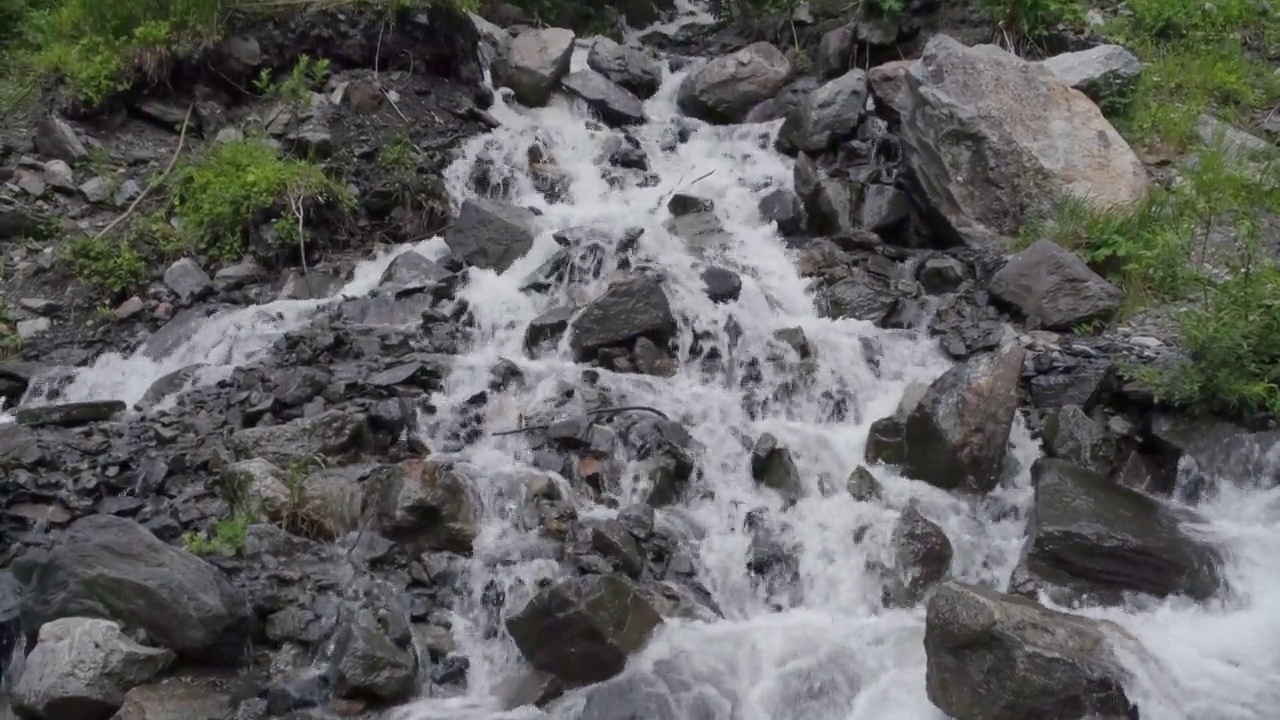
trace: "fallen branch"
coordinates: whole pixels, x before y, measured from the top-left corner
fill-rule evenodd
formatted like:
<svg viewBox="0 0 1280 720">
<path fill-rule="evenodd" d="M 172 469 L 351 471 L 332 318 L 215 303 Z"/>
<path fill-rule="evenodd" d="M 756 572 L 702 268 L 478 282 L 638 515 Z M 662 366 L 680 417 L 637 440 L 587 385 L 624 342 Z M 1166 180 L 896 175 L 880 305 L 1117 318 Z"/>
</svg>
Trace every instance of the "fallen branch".
<svg viewBox="0 0 1280 720">
<path fill-rule="evenodd" d="M 606 408 L 589 411 L 583 414 L 588 417 L 605 416 L 619 414 L 625 412 L 639 411 L 648 412 L 659 416 L 666 420 L 670 420 L 670 417 L 661 411 L 648 406 L 626 406 L 615 408 Z M 505 436 L 537 431 L 544 431 L 550 429 L 551 425 L 539 425 L 492 433 L 491 436 Z"/>
<path fill-rule="evenodd" d="M 194 102 L 188 106 L 180 132 L 178 144 L 166 167 L 158 177 L 146 188 L 138 196 L 124 212 L 94 236 L 93 240 L 97 241 L 106 235 L 123 221 L 132 215 L 141 203 L 157 186 L 163 182 L 172 171 L 184 146 L 186 135 L 194 108 Z"/>
</svg>

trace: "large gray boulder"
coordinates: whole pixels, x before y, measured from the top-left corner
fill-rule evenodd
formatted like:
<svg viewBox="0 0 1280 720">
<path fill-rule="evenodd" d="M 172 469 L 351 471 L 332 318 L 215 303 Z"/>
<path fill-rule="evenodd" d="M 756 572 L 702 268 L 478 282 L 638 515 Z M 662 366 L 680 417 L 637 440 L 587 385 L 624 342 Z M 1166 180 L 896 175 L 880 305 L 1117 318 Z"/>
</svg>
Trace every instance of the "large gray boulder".
<svg viewBox="0 0 1280 720">
<path fill-rule="evenodd" d="M 941 33 L 928 41 L 920 59 L 909 66 L 900 92 L 884 81 L 877 92 L 901 107 L 903 156 L 928 201 L 961 237 L 990 237 L 991 233 L 1015 236 L 1029 217 L 1051 211 L 1062 199 L 1071 198 L 1103 210 L 1128 206 L 1146 196 L 1149 182 L 1142 162 L 1089 98 L 1065 85 L 1043 65 L 1026 61 L 994 45 L 968 47 Z"/>
<path fill-rule="evenodd" d="M 661 83 L 662 71 L 658 64 L 641 50 L 620 44 L 606 37 L 599 37 L 594 40 L 588 55 L 587 63 L 589 67 L 613 82 L 642 99 L 648 99 L 656 93 Z"/>
<path fill-rule="evenodd" d="M 418 666 L 415 656 L 409 649 L 398 644 L 370 617 L 363 617 L 339 632 L 335 642 L 335 690 L 341 698 L 374 698 L 381 703 L 399 703 L 411 699 L 415 690 Z"/>
<path fill-rule="evenodd" d="M 1047 330 L 1070 331 L 1080 324 L 1110 319 L 1119 308 L 1122 297 L 1120 290 L 1089 268 L 1081 258 L 1048 240 L 1040 240 L 1014 256 L 992 278 L 988 290 L 996 299 L 1014 307 L 1026 318 Z"/>
<path fill-rule="evenodd" d="M 647 119 L 641 100 L 631 92 L 614 83 L 598 72 L 589 69 L 568 74 L 562 81 L 563 88 L 571 95 L 580 99 L 599 116 L 602 121 L 612 127 L 619 127 L 643 124 Z"/>
<path fill-rule="evenodd" d="M 1105 44 L 1080 51 L 1059 54 L 1042 61 L 1043 65 L 1067 86 L 1082 92 L 1101 106 L 1114 99 L 1121 99 L 1132 90 L 1142 72 L 1142 64 L 1135 55 L 1119 45 Z"/>
<path fill-rule="evenodd" d="M 372 527 L 384 536 L 417 551 L 450 551 L 465 555 L 470 553 L 479 531 L 479 514 L 474 485 L 464 466 L 433 460 L 425 461 L 410 459 L 399 464 L 380 467 L 365 481 L 365 495 L 361 505 L 371 519 Z"/>
<path fill-rule="evenodd" d="M 779 151 L 792 155 L 799 152 L 818 153 L 831 149 L 839 142 L 854 134 L 864 114 L 867 94 L 867 78 L 863 71 L 854 69 L 824 84 L 806 97 L 787 115 L 779 131 L 776 145 Z"/>
<path fill-rule="evenodd" d="M 534 240 L 534 213 L 525 208 L 480 198 L 471 198 L 464 201 L 458 217 L 444 234 L 444 240 L 454 256 L 466 265 L 503 272 L 531 248 Z"/>
<path fill-rule="evenodd" d="M 37 643 L 26 660 L 25 667 L 12 693 L 13 708 L 21 717 L 45 720 L 107 720 L 120 708 L 128 691 L 152 679 L 173 661 L 175 655 L 171 651 L 143 646 L 126 637 L 117 624 L 108 620 L 92 618 L 66 617 L 44 624 L 40 629 Z"/>
<path fill-rule="evenodd" d="M 510 88 L 518 102 L 529 107 L 540 107 L 547 104 L 557 84 L 569 71 L 575 37 L 572 31 L 560 28 L 530 29 L 525 30 L 505 44 L 498 52 L 491 69 L 494 82 L 500 87 Z"/>
<path fill-rule="evenodd" d="M 241 657 L 248 641 L 251 622 L 248 605 L 242 595 L 214 567 L 185 550 L 164 543 L 136 522 L 116 516 L 91 515 L 74 522 L 49 554 L 23 562 L 23 625 L 30 638 L 44 624 L 63 617 L 89 617 L 113 620 L 127 631 L 143 630 L 154 643 L 173 650 L 186 659 L 203 664 L 233 662 Z"/>
<path fill-rule="evenodd" d="M 897 415 L 873 422 L 867 445 L 867 460 L 900 465 L 907 476 L 944 489 L 983 493 L 993 490 L 1000 482 L 1010 432 L 1018 404 L 1017 391 L 1025 352 L 1016 343 L 1006 343 L 1002 348 L 970 359 L 946 371 L 919 397 L 909 389 Z"/>
<path fill-rule="evenodd" d="M 677 102 L 681 111 L 689 116 L 713 123 L 740 123 L 754 106 L 778 94 L 786 84 L 791 74 L 790 63 L 780 50 L 766 42 L 756 42 L 736 52 L 716 59 L 689 74 L 682 82 L 677 93 Z"/>
<path fill-rule="evenodd" d="M 1137 709 L 1127 698 L 1124 685 L 1130 679 L 1117 658 L 1115 642 L 1132 642 L 1118 626 L 1049 610 L 1027 599 L 1003 595 L 987 588 L 948 582 L 936 589 L 928 602 L 924 645 L 927 654 L 926 685 L 929 700 L 954 720 L 1026 720 L 1033 718 L 1061 720 L 1137 720 Z"/>
<path fill-rule="evenodd" d="M 1190 536 L 1181 529 L 1183 518 L 1153 498 L 1109 480 L 1105 476 L 1058 459 L 1040 458 L 1032 466 L 1035 499 L 1028 525 L 1028 546 L 1011 583 L 1015 592 L 1033 594 L 1042 589 L 1062 600 L 1120 605 L 1126 592 L 1136 592 L 1162 597 L 1181 593 L 1200 600 L 1211 596 L 1219 589 L 1222 559 L 1211 545 Z M 1186 521 L 1195 521 L 1194 516 L 1186 515 Z"/>
<path fill-rule="evenodd" d="M 579 358 L 586 359 L 602 348 L 620 345 L 644 335 L 662 346 L 676 330 L 676 323 L 667 297 L 659 279 L 639 277 L 614 285 L 602 296 L 587 306 L 573 323 L 569 343 Z"/>
<path fill-rule="evenodd" d="M 662 618 L 632 582 L 616 575 L 594 575 L 563 581 L 536 594 L 521 611 L 507 619 L 506 626 L 520 651 L 534 668 L 551 674 L 570 685 L 592 684 L 612 678 L 622 671 L 630 654 L 641 648 L 654 630 L 662 623 Z"/>
</svg>

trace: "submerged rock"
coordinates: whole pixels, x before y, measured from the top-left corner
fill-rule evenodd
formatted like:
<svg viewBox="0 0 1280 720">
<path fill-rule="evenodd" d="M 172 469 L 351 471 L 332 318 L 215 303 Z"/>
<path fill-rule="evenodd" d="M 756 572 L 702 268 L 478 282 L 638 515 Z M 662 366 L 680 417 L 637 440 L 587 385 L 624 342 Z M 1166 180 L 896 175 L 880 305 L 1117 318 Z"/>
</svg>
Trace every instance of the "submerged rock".
<svg viewBox="0 0 1280 720">
<path fill-rule="evenodd" d="M 601 348 L 622 344 L 642 335 L 662 344 L 675 332 L 676 324 L 668 299 L 659 280 L 642 277 L 622 282 L 612 287 L 602 296 L 587 306 L 572 324 L 570 343 L 579 359 L 587 359 Z"/>
<path fill-rule="evenodd" d="M 927 657 L 926 686 L 929 700 L 955 720 L 1027 720 L 1031 718 L 1053 718 L 1057 720 L 1138 720 L 1138 710 L 1126 695 L 1124 685 L 1129 679 L 1116 655 L 1113 638 L 1126 637 L 1123 630 L 1113 624 L 1052 611 L 1029 600 L 1003 595 L 985 588 L 948 581 L 935 591 L 928 602 L 924 643 Z"/>
<path fill-rule="evenodd" d="M 1025 353 L 1018 345 L 1008 344 L 1003 349 L 973 358 L 950 369 L 930 385 L 918 402 L 909 393 L 898 416 L 873 423 L 868 448 L 868 460 L 901 465 L 906 475 L 944 489 L 960 489 L 970 492 L 990 492 L 1000 481 L 1010 432 L 1018 404 L 1017 390 Z"/>
</svg>

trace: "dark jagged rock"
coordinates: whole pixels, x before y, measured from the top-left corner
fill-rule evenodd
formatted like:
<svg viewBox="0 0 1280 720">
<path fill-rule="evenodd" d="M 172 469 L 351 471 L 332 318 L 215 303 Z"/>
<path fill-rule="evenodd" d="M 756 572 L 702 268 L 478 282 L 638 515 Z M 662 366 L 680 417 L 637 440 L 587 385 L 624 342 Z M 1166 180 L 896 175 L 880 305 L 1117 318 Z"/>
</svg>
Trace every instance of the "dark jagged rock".
<svg viewBox="0 0 1280 720">
<path fill-rule="evenodd" d="M 1200 600 L 1214 594 L 1220 586 L 1219 569 L 1223 560 L 1212 547 L 1183 533 L 1179 516 L 1148 496 L 1109 481 L 1107 477 L 1058 459 L 1040 458 L 1031 467 L 1036 496 L 1028 528 L 1028 548 L 1011 584 L 1019 594 L 1046 590 L 1069 601 L 1082 600 L 1112 604 L 1122 602 L 1124 592 L 1139 592 L 1161 597 L 1181 593 Z"/>
<path fill-rule="evenodd" d="M 502 273 L 531 248 L 534 240 L 534 214 L 524 208 L 472 197 L 463 203 L 459 216 L 444 235 L 444 240 L 456 258 L 466 265 L 491 269 Z"/>
<path fill-rule="evenodd" d="M 684 193 L 675 193 L 667 203 L 668 210 L 673 216 L 678 217 L 696 213 L 711 212 L 715 209 L 714 202 L 708 199 Z"/>
<path fill-rule="evenodd" d="M 800 201 L 792 191 L 777 189 L 768 194 L 760 200 L 759 209 L 761 216 L 767 221 L 775 222 L 780 233 L 786 236 L 794 236 L 802 233 L 805 223 L 805 219 Z"/>
<path fill-rule="evenodd" d="M 1122 629 L 1107 622 L 1088 619 L 1046 609 L 1029 600 L 1003 595 L 985 588 L 949 582 L 936 589 L 928 602 L 924 643 L 927 657 L 926 684 L 929 701 L 957 720 L 1024 720 L 1035 717 L 1081 720 L 1090 716 L 1110 720 L 1138 720 L 1138 710 L 1126 696 L 1124 686 L 1130 679 L 1117 656 L 1112 638 L 1128 638 Z"/>
<path fill-rule="evenodd" d="M 676 324 L 669 302 L 660 282 L 655 279 L 641 277 L 622 282 L 612 287 L 601 297 L 589 304 L 578 317 L 571 328 L 570 343 L 579 359 L 587 359 L 599 349 L 624 343 L 642 335 L 664 344 L 675 330 Z"/>
<path fill-rule="evenodd" d="M 630 91 L 612 82 L 601 74 L 592 70 L 585 70 L 567 74 L 561 81 L 562 87 L 570 94 L 580 99 L 597 114 L 604 123 L 614 127 L 637 125 L 647 122 L 647 117 L 640 99 Z"/>
<path fill-rule="evenodd" d="M 114 621 L 94 618 L 68 617 L 51 621 L 40 628 L 37 643 L 26 660 L 24 669 L 13 690 L 13 706 L 20 717 L 51 718 L 75 718 L 79 720 L 107 720 L 123 703 L 127 691 L 148 681 L 168 667 L 175 657 L 171 651 L 144 646 L 128 638 Z"/>
<path fill-rule="evenodd" d="M 704 269 L 701 275 L 708 298 L 717 303 L 725 303 L 737 300 L 742 290 L 742 281 L 738 273 L 719 267 L 713 266 Z"/>
<path fill-rule="evenodd" d="M 787 504 L 793 504 L 801 498 L 803 493 L 803 485 L 789 450 L 779 445 L 779 441 L 773 435 L 765 433 L 757 441 L 751 453 L 751 473 L 756 482 L 777 492 Z"/>
<path fill-rule="evenodd" d="M 892 538 L 894 549 L 895 568 L 900 574 L 906 590 L 913 601 L 930 587 L 943 579 L 949 571 L 954 552 L 950 541 L 941 527 L 924 517 L 916 506 L 912 505 L 904 510 L 894 528 Z"/>
<path fill-rule="evenodd" d="M 517 101 L 529 107 L 541 107 L 548 102 L 557 83 L 569 72 L 571 56 L 575 39 L 572 31 L 554 27 L 542 29 L 527 29 L 508 41 L 499 50 L 492 69 L 495 85 L 511 88 Z"/>
<path fill-rule="evenodd" d="M 94 617 L 114 620 L 126 630 L 144 630 L 152 640 L 194 663 L 217 663 L 235 661 L 243 654 L 251 624 L 245 600 L 214 567 L 184 550 L 165 544 L 137 523 L 113 516 L 93 515 L 74 522 L 47 556 L 32 558 L 22 571 L 24 594 L 22 612 L 23 626 L 28 636 L 34 638 L 37 628 L 54 619 L 68 617 Z"/>
<path fill-rule="evenodd" d="M 1115 465 L 1118 453 L 1115 441 L 1103 426 L 1094 421 L 1079 406 L 1067 405 L 1052 413 L 1046 421 L 1043 432 L 1046 455 L 1065 460 L 1082 467 L 1109 476 Z"/>
<path fill-rule="evenodd" d="M 945 489 L 960 489 L 970 492 L 988 492 L 1000 482 L 1008 439 L 1017 405 L 1017 388 L 1025 353 L 1019 346 L 1012 345 L 953 367 L 932 384 L 917 403 L 900 408 L 900 416 L 873 424 L 868 446 L 868 460 L 900 464 L 907 475 Z"/>
<path fill-rule="evenodd" d="M 369 429 L 366 417 L 338 410 L 328 410 L 318 415 L 304 417 L 279 425 L 271 425 L 249 428 L 234 433 L 228 440 L 228 447 L 242 459 L 262 458 L 282 467 L 288 467 L 300 460 L 322 457 L 341 457 L 359 451 L 369 439 Z"/>
<path fill-rule="evenodd" d="M 561 582 L 540 592 L 519 612 L 507 619 L 506 626 L 520 651 L 535 668 L 553 675 L 570 685 L 589 684 L 609 679 L 622 671 L 629 655 L 642 647 L 662 619 L 631 581 L 612 575 L 595 575 Z"/>
<path fill-rule="evenodd" d="M 414 693 L 418 668 L 416 659 L 410 650 L 397 644 L 370 618 L 361 619 L 340 631 L 335 641 L 334 688 L 339 697 L 356 698 L 370 698 L 382 704 L 400 703 L 411 699 Z"/>
</svg>

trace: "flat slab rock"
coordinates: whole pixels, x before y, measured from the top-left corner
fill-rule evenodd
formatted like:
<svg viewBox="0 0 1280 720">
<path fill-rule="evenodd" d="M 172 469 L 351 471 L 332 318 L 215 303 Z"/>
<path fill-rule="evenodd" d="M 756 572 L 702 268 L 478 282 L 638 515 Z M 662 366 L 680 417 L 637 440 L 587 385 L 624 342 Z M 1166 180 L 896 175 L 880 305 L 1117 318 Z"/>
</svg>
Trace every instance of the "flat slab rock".
<svg viewBox="0 0 1280 720">
<path fill-rule="evenodd" d="M 60 426 L 67 427 L 87 424 L 109 420 L 127 408 L 123 401 L 109 400 L 59 404 L 17 409 L 14 414 L 18 424 L 30 427 L 51 426 Z"/>
</svg>

